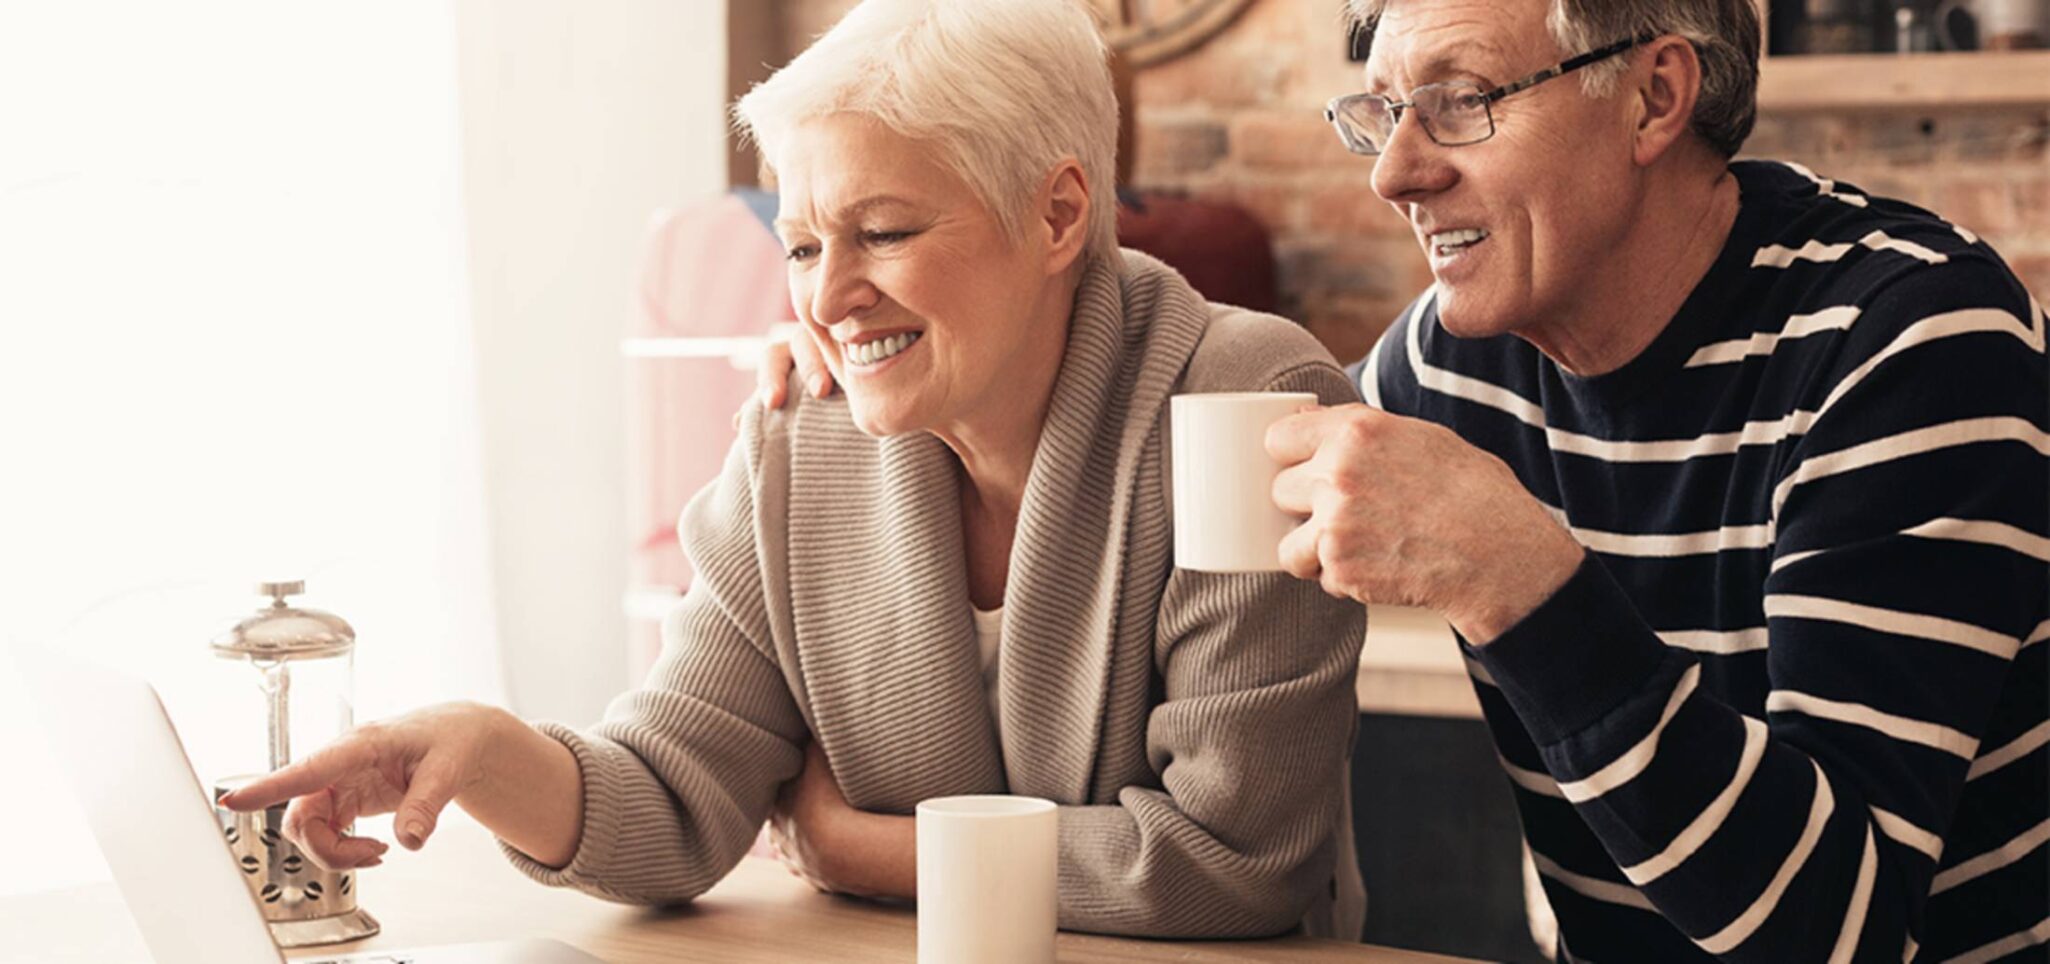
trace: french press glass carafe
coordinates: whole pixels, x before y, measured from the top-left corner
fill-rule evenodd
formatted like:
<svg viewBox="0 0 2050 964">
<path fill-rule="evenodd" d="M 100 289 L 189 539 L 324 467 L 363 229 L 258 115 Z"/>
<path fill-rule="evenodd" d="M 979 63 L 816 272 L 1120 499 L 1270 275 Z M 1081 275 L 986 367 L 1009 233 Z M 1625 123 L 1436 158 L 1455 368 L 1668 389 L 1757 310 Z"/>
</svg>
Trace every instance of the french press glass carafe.
<svg viewBox="0 0 2050 964">
<path fill-rule="evenodd" d="M 286 604 L 289 597 L 304 593 L 303 581 L 260 583 L 257 591 L 272 601 L 211 642 L 212 651 L 235 677 L 221 690 L 238 704 L 224 708 L 244 719 L 265 721 L 260 731 L 251 725 L 224 759 L 232 767 L 212 777 L 214 800 L 257 777 L 290 764 L 346 733 L 353 724 L 352 693 L 354 631 L 346 621 L 328 612 Z M 325 871 L 282 835 L 285 804 L 258 812 L 238 813 L 216 805 L 217 815 L 238 864 L 280 947 L 303 947 L 356 940 L 377 933 L 380 925 L 358 906 L 356 870 Z"/>
</svg>

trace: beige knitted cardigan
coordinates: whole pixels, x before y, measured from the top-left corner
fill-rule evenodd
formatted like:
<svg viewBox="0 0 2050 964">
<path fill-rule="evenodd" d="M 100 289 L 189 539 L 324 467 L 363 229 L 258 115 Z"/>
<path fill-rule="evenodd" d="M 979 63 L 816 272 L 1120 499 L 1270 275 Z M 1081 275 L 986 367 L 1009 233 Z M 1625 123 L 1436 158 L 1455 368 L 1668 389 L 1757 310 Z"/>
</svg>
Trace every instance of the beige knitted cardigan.
<svg viewBox="0 0 2050 964">
<path fill-rule="evenodd" d="M 957 458 L 930 433 L 873 438 L 855 429 L 843 399 L 801 401 L 791 413 L 748 413 L 722 474 L 684 510 L 679 532 L 698 579 L 664 627 L 665 650 L 642 687 L 620 696 L 591 731 L 540 724 L 575 753 L 584 783 L 584 832 L 570 865 L 555 871 L 507 847 L 511 859 L 535 879 L 630 903 L 684 902 L 710 888 L 745 855 L 781 784 L 799 772 L 806 734 L 817 734 L 847 800 L 863 810 L 908 815 L 922 798 L 1009 791 L 1059 802 L 1059 921 L 1064 929 L 1152 936 L 1223 937 L 1274 934 L 1334 912 L 1334 868 L 1352 869 L 1344 781 L 1356 719 L 1354 680 L 1364 609 L 1281 574 L 1211 575 L 1172 568 L 1167 415 L 1172 392 L 1266 389 L 1312 391 L 1331 404 L 1354 398 L 1348 382 L 1316 342 L 1291 322 L 1205 303 L 1177 273 L 1138 253 L 1092 263 L 1078 292 L 1067 349 L 1023 498 L 1004 601 L 999 741 L 984 690 L 966 586 Z"/>
</svg>

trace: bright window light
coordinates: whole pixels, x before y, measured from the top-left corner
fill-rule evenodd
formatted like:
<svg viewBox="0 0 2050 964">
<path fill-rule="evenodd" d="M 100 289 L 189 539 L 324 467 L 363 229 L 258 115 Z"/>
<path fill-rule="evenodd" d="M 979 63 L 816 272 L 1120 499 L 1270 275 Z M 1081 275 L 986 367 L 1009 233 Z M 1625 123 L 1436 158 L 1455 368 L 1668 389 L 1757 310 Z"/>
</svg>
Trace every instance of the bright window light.
<svg viewBox="0 0 2050 964">
<path fill-rule="evenodd" d="M 454 19 L 449 4 L 386 0 L 344 5 L 201 1 L 15 5 L 0 26 L 0 416 L 0 631 L 10 642 L 83 648 L 158 681 L 189 741 L 264 722 L 223 718 L 173 698 L 194 675 L 214 671 L 208 639 L 257 607 L 255 580 L 306 577 L 306 604 L 338 612 L 357 628 L 358 721 L 447 698 L 501 698 L 488 599 L 460 206 Z M 11 658 L 0 654 L 0 824 L 13 842 L 0 867 L 0 895 L 103 880 L 107 873 L 23 704 Z"/>
</svg>

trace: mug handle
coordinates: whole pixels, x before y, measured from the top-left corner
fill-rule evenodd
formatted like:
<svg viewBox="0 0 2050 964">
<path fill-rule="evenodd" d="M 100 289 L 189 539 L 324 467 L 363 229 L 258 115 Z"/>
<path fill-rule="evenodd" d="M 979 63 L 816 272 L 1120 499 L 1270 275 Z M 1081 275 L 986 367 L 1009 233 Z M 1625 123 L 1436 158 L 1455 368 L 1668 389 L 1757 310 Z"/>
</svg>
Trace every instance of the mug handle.
<svg viewBox="0 0 2050 964">
<path fill-rule="evenodd" d="M 1973 19 L 1976 28 L 1976 14 L 1971 8 L 1972 0 L 1941 0 L 1935 11 L 1934 32 L 1939 48 L 1948 51 L 1959 51 L 1969 49 L 1962 45 L 1953 32 L 1954 15 L 1961 12 Z"/>
</svg>

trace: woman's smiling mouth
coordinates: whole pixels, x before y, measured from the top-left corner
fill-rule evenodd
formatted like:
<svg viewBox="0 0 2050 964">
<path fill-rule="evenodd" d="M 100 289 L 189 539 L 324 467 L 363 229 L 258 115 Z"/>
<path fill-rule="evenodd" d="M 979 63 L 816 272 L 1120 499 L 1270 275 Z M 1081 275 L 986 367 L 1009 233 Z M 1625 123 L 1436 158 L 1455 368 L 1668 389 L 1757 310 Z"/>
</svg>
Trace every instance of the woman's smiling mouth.
<svg viewBox="0 0 2050 964">
<path fill-rule="evenodd" d="M 899 355 L 922 338 L 922 332 L 905 332 L 861 342 L 851 342 L 843 344 L 843 355 L 851 364 L 862 367 L 873 367 Z"/>
</svg>

